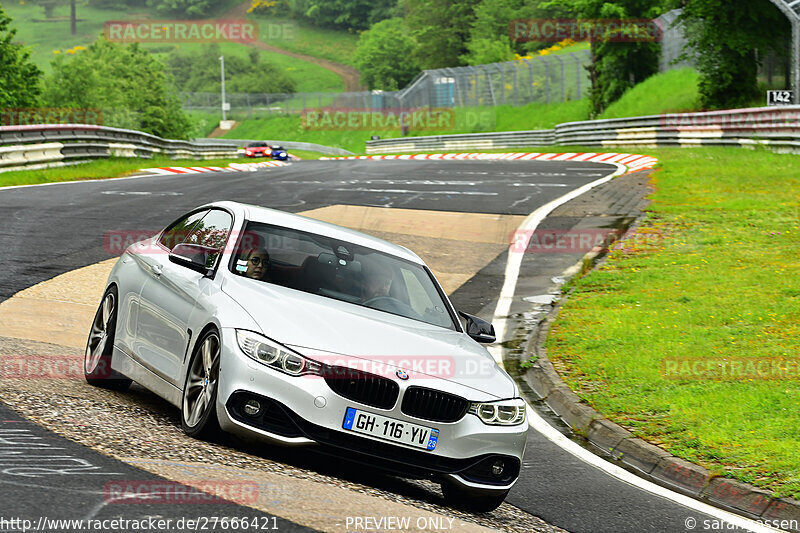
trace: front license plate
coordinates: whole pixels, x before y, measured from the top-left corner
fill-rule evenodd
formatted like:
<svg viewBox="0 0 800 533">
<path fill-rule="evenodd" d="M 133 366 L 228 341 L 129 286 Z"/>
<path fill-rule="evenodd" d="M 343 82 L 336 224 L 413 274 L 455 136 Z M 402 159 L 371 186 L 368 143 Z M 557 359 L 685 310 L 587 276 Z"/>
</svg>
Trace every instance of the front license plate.
<svg viewBox="0 0 800 533">
<path fill-rule="evenodd" d="M 428 450 L 434 450 L 438 442 L 439 430 L 367 412 L 350 407 L 348 407 L 342 428 L 352 431 L 373 436 L 383 440 L 400 443 Z"/>
</svg>

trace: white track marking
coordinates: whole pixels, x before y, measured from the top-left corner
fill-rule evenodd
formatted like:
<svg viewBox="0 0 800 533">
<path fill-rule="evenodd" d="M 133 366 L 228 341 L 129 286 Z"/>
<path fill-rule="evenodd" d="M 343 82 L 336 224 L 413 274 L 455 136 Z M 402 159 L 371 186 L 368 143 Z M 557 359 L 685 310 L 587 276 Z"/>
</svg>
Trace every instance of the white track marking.
<svg viewBox="0 0 800 533">
<path fill-rule="evenodd" d="M 571 200 L 600 185 L 609 181 L 615 177 L 626 172 L 626 166 L 615 164 L 618 168 L 614 173 L 589 183 L 566 194 L 538 208 L 525 219 L 518 229 L 518 234 L 525 235 L 524 239 L 518 242 L 517 246 L 522 247 L 523 252 L 514 252 L 509 246 L 509 253 L 504 282 L 497 304 L 492 322 L 496 330 L 497 338 L 501 344 L 505 339 L 508 317 L 513 300 L 523 258 L 533 232 L 545 217 L 558 207 Z M 498 363 L 502 365 L 502 346 L 498 343 L 488 348 Z"/>
<path fill-rule="evenodd" d="M 554 444 L 584 462 L 623 482 L 683 506 L 689 509 L 724 521 L 744 530 L 760 533 L 779 531 L 760 523 L 717 508 L 673 491 L 646 480 L 598 456 L 567 438 L 541 417 L 529 404 L 528 409 L 528 426 L 538 432 Z M 626 167 L 618 163 L 609 163 L 617 166 L 617 170 L 612 174 L 592 182 L 542 206 L 529 215 L 518 229 L 526 237 L 519 245 L 525 244 L 522 252 L 512 252 L 510 247 L 504 282 L 494 315 L 493 321 L 499 341 L 503 341 L 506 333 L 507 319 L 513 300 L 523 257 L 531 235 L 545 217 L 558 207 L 571 200 L 627 171 Z M 495 344 L 488 349 L 502 367 L 502 346 Z M 679 528 L 683 524 L 675 524 Z"/>
<path fill-rule="evenodd" d="M 569 439 L 561 433 L 540 416 L 529 403 L 527 411 L 529 426 L 541 434 L 554 444 L 584 462 L 630 485 L 686 507 L 691 510 L 710 516 L 729 523 L 742 530 L 763 533 L 781 531 L 757 522 L 717 508 L 671 490 L 644 479 L 598 456 Z M 694 516 L 698 523 L 697 530 L 702 531 L 702 518 Z M 684 524 L 675 524 L 676 531 L 684 527 Z"/>
<path fill-rule="evenodd" d="M 163 178 L 163 175 L 155 174 L 143 174 L 141 175 L 137 175 L 124 177 L 81 180 L 66 181 L 58 182 L 50 182 L 38 184 L 21 185 L 0 187 L 0 192 L 7 190 L 14 189 L 62 185 L 84 184 L 91 183 L 104 183 L 114 181 L 129 180 L 143 178 Z M 179 174 L 169 174 L 177 176 Z"/>
</svg>

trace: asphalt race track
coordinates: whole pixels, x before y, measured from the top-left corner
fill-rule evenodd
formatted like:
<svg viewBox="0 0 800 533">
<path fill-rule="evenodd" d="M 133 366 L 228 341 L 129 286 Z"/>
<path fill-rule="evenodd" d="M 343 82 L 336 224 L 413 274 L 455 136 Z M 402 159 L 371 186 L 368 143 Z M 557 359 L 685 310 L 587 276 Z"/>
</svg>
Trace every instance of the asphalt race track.
<svg viewBox="0 0 800 533">
<path fill-rule="evenodd" d="M 104 236 L 108 231 L 157 230 L 191 208 L 210 201 L 233 200 L 294 212 L 341 205 L 526 216 L 542 205 L 614 171 L 615 167 L 603 163 L 484 161 L 301 161 L 290 166 L 254 172 L 191 174 L 48 185 L 37 187 L 0 189 L 0 302 L 29 287 L 63 273 L 111 258 L 104 246 Z M 506 501 L 560 528 L 575 532 L 686 532 L 685 522 L 690 515 L 700 522 L 714 519 L 613 478 L 555 446 L 535 431 L 530 432 L 522 476 Z M 0 459 L 0 515 L 67 517 L 101 516 L 109 510 L 97 506 L 102 500 L 102 476 L 93 473 L 122 472 L 130 479 L 150 479 L 154 476 L 67 441 L 21 419 L 0 403 L 0 455 L 5 436 L 27 434 L 60 449 L 59 454 L 80 459 L 97 468 L 56 481 L 49 477 L 45 488 L 40 481 L 6 476 L 5 459 Z M 505 254 L 501 254 L 481 272 L 484 283 L 466 283 L 452 295 L 456 307 L 472 313 L 485 309 L 497 294 L 486 294 L 488 288 L 501 287 Z M 175 510 L 142 505 L 125 507 L 123 516 L 173 516 Z M 280 531 L 300 531 L 304 528 L 281 520 Z M 453 227 L 451 239 L 459 239 L 459 227 Z M 44 504 L 40 495 L 49 488 L 48 497 Z M 249 516 L 264 515 L 248 508 Z"/>
</svg>

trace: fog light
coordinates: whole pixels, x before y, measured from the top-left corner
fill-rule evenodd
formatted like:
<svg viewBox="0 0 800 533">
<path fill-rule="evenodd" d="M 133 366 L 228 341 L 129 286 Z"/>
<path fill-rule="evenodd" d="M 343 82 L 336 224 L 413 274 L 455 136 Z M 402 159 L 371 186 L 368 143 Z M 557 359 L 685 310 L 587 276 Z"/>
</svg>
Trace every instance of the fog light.
<svg viewBox="0 0 800 533">
<path fill-rule="evenodd" d="M 499 460 L 493 463 L 491 471 L 494 476 L 499 477 L 503 474 L 504 470 L 504 465 L 503 461 Z"/>
<path fill-rule="evenodd" d="M 246 402 L 243 408 L 244 413 L 249 416 L 253 417 L 258 415 L 261 411 L 261 407 L 260 403 L 256 400 L 251 399 Z"/>
</svg>

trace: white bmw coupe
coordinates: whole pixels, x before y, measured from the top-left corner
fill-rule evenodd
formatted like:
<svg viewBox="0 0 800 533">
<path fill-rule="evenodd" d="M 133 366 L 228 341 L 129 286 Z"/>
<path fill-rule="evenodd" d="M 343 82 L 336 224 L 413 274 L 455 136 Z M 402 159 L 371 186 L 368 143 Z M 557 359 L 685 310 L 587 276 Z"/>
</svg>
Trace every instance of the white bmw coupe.
<svg viewBox="0 0 800 533">
<path fill-rule="evenodd" d="M 219 430 L 252 436 L 289 446 L 318 445 L 345 458 L 402 476 L 438 480 L 449 503 L 476 511 L 491 511 L 501 504 L 519 475 L 527 435 L 526 406 L 515 383 L 480 343 L 495 342 L 494 331 L 490 323 L 461 312 L 465 325 L 424 261 L 407 249 L 361 233 L 294 214 L 230 202 L 218 202 L 192 210 L 152 238 L 130 246 L 116 263 L 92 326 L 85 355 L 85 377 L 90 384 L 124 391 L 134 380 L 179 408 L 184 432 L 201 438 Z"/>
</svg>

